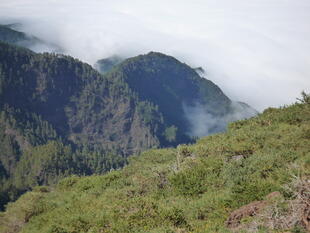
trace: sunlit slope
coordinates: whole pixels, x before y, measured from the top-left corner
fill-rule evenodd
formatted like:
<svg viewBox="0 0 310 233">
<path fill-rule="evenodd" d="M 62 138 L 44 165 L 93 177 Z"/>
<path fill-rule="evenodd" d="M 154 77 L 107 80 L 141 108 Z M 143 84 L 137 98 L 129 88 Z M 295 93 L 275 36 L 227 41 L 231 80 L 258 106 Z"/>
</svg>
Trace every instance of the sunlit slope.
<svg viewBox="0 0 310 233">
<path fill-rule="evenodd" d="M 6 212 L 1 215 L 1 232 L 100 232 L 230 232 L 226 225 L 226 221 L 232 211 L 255 200 L 263 200 L 267 194 L 276 191 L 280 192 L 284 203 L 295 198 L 293 190 L 289 189 L 298 179 L 307 180 L 310 175 L 310 105 L 309 97 L 305 95 L 301 103 L 279 109 L 270 108 L 257 117 L 231 124 L 227 133 L 206 137 L 191 146 L 181 145 L 174 149 L 151 150 L 144 152 L 142 156 L 131 158 L 130 164 L 122 170 L 113 171 L 105 175 L 85 177 L 72 177 L 62 180 L 55 189 L 40 187 L 24 195 L 17 201 L 9 205 Z M 302 221 L 297 221 L 295 225 L 283 230 L 298 230 L 305 232 Z M 241 220 L 250 224 L 257 216 Z M 269 232 L 262 221 L 261 232 Z M 283 204 L 282 211 L 277 214 L 284 215 L 287 207 Z M 249 232 L 245 227 L 244 232 Z"/>
</svg>

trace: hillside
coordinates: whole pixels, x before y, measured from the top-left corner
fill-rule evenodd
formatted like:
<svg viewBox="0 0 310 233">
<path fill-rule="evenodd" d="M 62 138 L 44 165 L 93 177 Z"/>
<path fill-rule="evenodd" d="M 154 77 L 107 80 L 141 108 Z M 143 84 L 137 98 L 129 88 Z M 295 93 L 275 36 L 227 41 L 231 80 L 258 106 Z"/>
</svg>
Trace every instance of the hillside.
<svg viewBox="0 0 310 233">
<path fill-rule="evenodd" d="M 99 147 L 104 149 L 119 150 L 123 154 L 129 154 L 158 144 L 151 133 L 152 127 L 146 124 L 156 123 L 156 114 L 154 113 L 149 123 L 142 122 L 144 116 L 139 113 L 144 110 L 156 112 L 155 107 L 150 103 L 139 101 L 125 83 L 112 77 L 103 77 L 90 66 L 68 56 L 49 54 L 36 54 L 24 49 L 1 44 L 1 85 L 0 102 L 2 106 L 7 105 L 12 108 L 37 114 L 52 125 L 58 134 L 63 138 L 81 145 L 87 142 L 87 146 L 91 148 Z M 144 141 L 149 136 L 149 142 Z"/>
<path fill-rule="evenodd" d="M 36 52 L 43 52 L 41 51 L 50 52 L 59 52 L 57 53 L 63 52 L 63 49 L 56 45 L 51 43 L 46 42 L 34 36 L 26 34 L 26 33 L 16 30 L 15 27 L 20 27 L 20 24 L 2 25 L 0 23 L 0 41 L 15 45 L 21 46 L 32 50 Z"/>
<path fill-rule="evenodd" d="M 12 29 L 10 26 L 11 25 L 0 25 L 0 40 L 4 42 L 15 44 L 22 43 L 22 42 L 27 41 L 29 42 L 29 38 L 27 38 L 26 34 Z"/>
<path fill-rule="evenodd" d="M 90 66 L 68 56 L 49 54 L 37 54 L 25 49 L 0 43 L 0 106 L 1 114 L 0 127 L 1 139 L 0 162 L 1 177 L 0 181 L 1 207 L 9 200 L 13 200 L 21 193 L 38 184 L 53 184 L 61 177 L 71 174 L 87 174 L 102 173 L 124 165 L 125 161 L 124 156 L 141 151 L 154 146 L 160 146 L 151 126 L 144 123 L 139 111 L 146 109 L 152 112 L 155 107 L 149 103 L 139 101 L 124 83 L 104 78 Z M 152 114 L 153 122 L 156 127 L 156 115 Z M 158 118 L 160 123 L 160 114 Z"/>
<path fill-rule="evenodd" d="M 174 149 L 148 150 L 140 156 L 131 158 L 128 166 L 120 170 L 110 172 L 106 175 L 83 177 L 74 176 L 61 180 L 55 188 L 45 187 L 38 187 L 24 195 L 17 201 L 8 205 L 7 211 L 0 216 L 1 232 L 119 232 L 285 232 L 305 232 L 310 229 L 309 212 L 310 184 L 310 97 L 304 94 L 300 103 L 278 109 L 270 108 L 255 118 L 231 123 L 227 132 L 203 138 L 193 145 L 181 145 Z"/>
<path fill-rule="evenodd" d="M 113 56 L 98 60 L 94 65 L 94 68 L 99 71 L 99 72 L 103 74 L 108 72 L 114 67 L 119 64 L 123 61 L 125 60 L 125 59 L 119 56 L 113 55 L 115 56 Z"/>
<path fill-rule="evenodd" d="M 257 114 L 247 105 L 232 102 L 217 86 L 210 81 L 200 77 L 193 69 L 172 57 L 154 52 L 128 59 L 114 67 L 111 71 L 101 75 L 89 65 L 69 56 L 48 53 L 38 54 L 26 49 L 0 42 L 0 139 L 0 193 L 1 197 L 0 210 L 6 202 L 15 199 L 22 193 L 37 185 L 51 185 L 57 182 L 60 178 L 73 174 L 81 175 L 100 174 L 123 166 L 128 156 L 139 153 L 150 148 L 175 146 L 181 143 L 190 143 L 194 141 L 193 137 L 225 130 L 227 122 Z M 203 131 L 197 133 L 197 127 Z"/>
<path fill-rule="evenodd" d="M 171 56 L 156 52 L 150 52 L 150 53 L 127 59 L 118 65 L 111 62 L 110 74 L 115 79 L 119 79 L 128 84 L 129 88 L 135 92 L 141 100 L 154 103 L 162 114 L 165 122 L 169 125 L 176 129 L 176 136 L 175 145 L 189 140 L 187 135 L 196 136 L 203 136 L 214 133 L 220 132 L 225 130 L 228 123 L 232 121 L 251 117 L 257 114 L 257 111 L 245 104 L 231 101 L 222 91 L 219 87 L 209 80 L 200 76 L 196 70 L 181 62 Z M 200 133 L 197 128 L 203 129 Z"/>
</svg>

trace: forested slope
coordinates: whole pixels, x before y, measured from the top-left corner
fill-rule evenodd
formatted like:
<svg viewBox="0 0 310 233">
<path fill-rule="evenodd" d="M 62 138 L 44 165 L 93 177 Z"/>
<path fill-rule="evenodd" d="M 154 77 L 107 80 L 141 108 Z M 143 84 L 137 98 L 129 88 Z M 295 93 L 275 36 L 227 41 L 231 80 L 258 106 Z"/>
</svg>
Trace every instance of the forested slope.
<svg viewBox="0 0 310 233">
<path fill-rule="evenodd" d="M 0 84 L 1 130 L 1 167 L 2 181 L 1 190 L 6 197 L 1 198 L 1 203 L 13 198 L 21 192 L 36 184 L 49 184 L 56 181 L 58 177 L 70 174 L 85 174 L 102 173 L 124 165 L 125 161 L 124 157 L 154 146 L 159 146 L 158 140 L 152 131 L 151 127 L 143 122 L 138 110 L 138 105 L 142 109 L 146 108 L 151 110 L 155 107 L 148 103 L 140 102 L 124 83 L 104 78 L 90 66 L 70 57 L 53 54 L 37 54 L 25 49 L 0 43 Z M 19 182 L 18 180 L 21 176 L 30 181 Z M 58 168 L 56 164 L 61 164 L 65 161 L 62 168 Z M 32 174 L 33 170 L 38 170 L 36 174 Z M 67 153 L 61 154 L 64 149 Z M 27 163 L 28 165 L 17 165 Z M 22 187 L 16 183 L 23 184 Z"/>
<path fill-rule="evenodd" d="M 124 166 L 127 156 L 139 153 L 150 148 L 175 146 L 181 143 L 192 143 L 194 134 L 192 129 L 196 119 L 188 116 L 188 110 L 199 108 L 200 114 L 211 116 L 213 120 L 198 121 L 200 127 L 207 127 L 210 133 L 223 131 L 229 121 L 240 119 L 228 117 L 236 111 L 245 118 L 257 113 L 247 106 L 237 109 L 232 108 L 232 101 L 212 82 L 201 77 L 191 68 L 172 57 L 154 52 L 126 60 L 103 75 L 99 73 L 89 65 L 69 56 L 47 53 L 39 54 L 23 48 L 0 42 L 0 134 L 1 139 L 0 154 L 1 209 L 8 200 L 13 200 L 19 195 L 37 185 L 52 185 L 62 177 L 72 174 L 82 175 L 99 174 Z M 250 115 L 244 114 L 250 110 Z"/>
<path fill-rule="evenodd" d="M 49 52 L 63 52 L 63 49 L 56 45 L 51 43 L 46 42 L 32 35 L 30 35 L 15 29 L 20 27 L 23 25 L 17 24 L 0 25 L 0 41 L 24 47 L 32 50 L 36 52 L 40 52 L 44 51 Z"/>
</svg>

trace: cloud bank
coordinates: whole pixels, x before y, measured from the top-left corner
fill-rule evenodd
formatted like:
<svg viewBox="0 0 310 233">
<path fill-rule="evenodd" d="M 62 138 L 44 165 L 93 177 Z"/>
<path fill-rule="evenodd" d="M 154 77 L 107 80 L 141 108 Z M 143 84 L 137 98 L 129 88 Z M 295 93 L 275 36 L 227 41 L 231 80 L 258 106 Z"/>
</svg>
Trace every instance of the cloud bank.
<svg viewBox="0 0 310 233">
<path fill-rule="evenodd" d="M 257 112 L 244 103 L 236 102 L 232 102 L 230 106 L 230 112 L 222 116 L 216 116 L 208 112 L 207 108 L 202 105 L 197 103 L 195 106 L 183 105 L 183 109 L 185 114 L 185 116 L 190 123 L 190 131 L 186 133 L 191 136 L 196 136 L 200 137 L 220 132 L 224 132 L 227 129 L 228 123 L 233 122 L 239 120 L 246 119 L 257 115 Z"/>
<path fill-rule="evenodd" d="M 89 63 L 93 64 L 96 60 L 117 54 L 126 57 L 133 56 L 151 51 L 159 51 L 176 57 L 194 67 L 202 66 L 207 72 L 207 78 L 218 84 L 231 99 L 245 101 L 258 110 L 271 106 L 277 106 L 293 103 L 303 90 L 310 92 L 310 0 L 304 0 L 200 0 L 187 1 L 183 0 L 152 0 L 148 1 L 138 0 L 116 0 L 112 1 L 102 0 L 1 0 L 0 5 L 0 23 L 23 22 L 22 30 L 62 47 L 69 54 Z"/>
</svg>

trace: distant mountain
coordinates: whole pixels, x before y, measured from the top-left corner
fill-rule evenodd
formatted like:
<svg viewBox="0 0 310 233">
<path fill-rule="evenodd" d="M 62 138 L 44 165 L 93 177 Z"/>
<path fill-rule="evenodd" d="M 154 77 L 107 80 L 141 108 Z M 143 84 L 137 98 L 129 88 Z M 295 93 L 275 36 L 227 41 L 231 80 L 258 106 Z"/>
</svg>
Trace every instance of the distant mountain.
<svg viewBox="0 0 310 233">
<path fill-rule="evenodd" d="M 46 42 L 38 38 L 20 31 L 19 31 L 13 28 L 18 27 L 21 25 L 15 24 L 10 24 L 8 25 L 0 25 L 0 41 L 6 42 L 7 43 L 16 45 L 30 49 L 35 52 L 54 52 L 59 53 L 63 52 L 63 49 L 62 49 L 58 46 L 54 44 Z"/>
<path fill-rule="evenodd" d="M 123 61 L 125 60 L 125 59 L 119 56 L 113 55 L 115 56 L 113 56 L 98 60 L 94 65 L 94 68 L 99 71 L 99 72 L 103 74 L 109 71 L 114 67 L 119 64 Z"/>
<path fill-rule="evenodd" d="M 211 81 L 202 77 L 197 73 L 197 69 L 193 69 L 187 65 L 170 56 L 154 52 L 149 53 L 125 60 L 124 62 L 116 66 L 111 72 L 112 75 L 121 79 L 138 95 L 141 100 L 150 102 L 156 105 L 163 116 L 164 120 L 168 125 L 177 127 L 177 137 L 181 139 L 175 141 L 178 143 L 185 141 L 188 135 L 195 136 L 204 136 L 208 134 L 224 131 L 228 122 L 250 117 L 256 115 L 257 111 L 247 105 L 232 101 L 222 92 L 220 88 Z M 199 120 L 200 126 L 206 130 L 198 135 L 193 131 L 196 126 Z M 206 116 L 213 119 L 211 121 L 205 120 L 201 122 L 199 118 Z"/>
<path fill-rule="evenodd" d="M 193 142 L 195 136 L 223 131 L 229 121 L 251 116 L 256 112 L 248 106 L 242 103 L 242 108 L 236 108 L 234 103 L 211 81 L 201 77 L 192 68 L 170 56 L 153 52 L 125 60 L 103 75 L 96 71 L 91 66 L 71 57 L 57 54 L 37 54 L 29 50 L 0 42 L 0 139 L 0 193 L 2 204 L 14 199 L 22 192 L 37 185 L 53 184 L 62 177 L 72 174 L 85 174 L 102 173 L 123 166 L 126 162 L 126 156 L 137 154 L 149 148 L 164 147 Z M 247 113 L 253 110 L 253 114 Z"/>
</svg>

